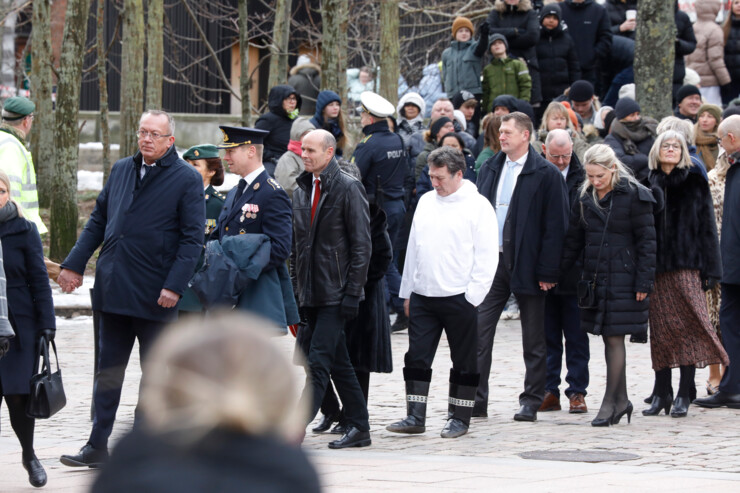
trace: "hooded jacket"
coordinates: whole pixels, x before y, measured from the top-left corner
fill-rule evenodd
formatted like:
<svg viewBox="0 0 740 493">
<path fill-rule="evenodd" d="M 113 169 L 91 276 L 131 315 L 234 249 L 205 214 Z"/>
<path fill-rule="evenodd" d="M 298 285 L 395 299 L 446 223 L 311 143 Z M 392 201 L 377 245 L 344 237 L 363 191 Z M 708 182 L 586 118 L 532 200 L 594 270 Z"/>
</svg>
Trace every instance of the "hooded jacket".
<svg viewBox="0 0 740 493">
<path fill-rule="evenodd" d="M 304 165 L 301 156 L 291 150 L 287 150 L 280 158 L 277 163 L 275 170 L 275 178 L 283 188 L 291 199 L 296 186 L 296 180 L 300 173 L 304 171 Z M 298 118 L 292 123 L 290 134 L 290 141 L 299 142 L 302 134 L 315 128 L 310 120 L 306 118 Z"/>
<path fill-rule="evenodd" d="M 542 81 L 542 98 L 544 102 L 549 102 L 561 94 L 574 82 L 581 79 L 581 71 L 575 44 L 562 20 L 561 8 L 556 4 L 547 4 L 540 12 L 540 38 L 536 47 L 537 57 L 539 61 Z M 557 27 L 553 29 L 548 29 L 542 26 L 542 22 L 547 15 L 556 15 L 559 22 Z"/>
<path fill-rule="evenodd" d="M 721 27 L 714 21 L 721 7 L 719 0 L 704 0 L 696 3 L 697 22 L 694 24 L 693 28 L 697 44 L 695 51 L 686 57 L 686 64 L 700 75 L 702 87 L 722 86 L 730 83 L 731 79 L 724 58 L 724 34 Z"/>
<path fill-rule="evenodd" d="M 308 64 L 297 65 L 290 70 L 290 77 L 286 83 L 291 86 L 301 95 L 303 102 L 299 112 L 303 115 L 313 115 L 321 84 L 321 75 L 320 66 L 314 63 L 306 63 Z"/>
<path fill-rule="evenodd" d="M 482 90 L 480 81 L 481 63 L 487 47 L 488 30 L 484 23 L 478 40 L 471 39 L 465 42 L 453 40 L 450 46 L 442 52 L 442 67 L 443 87 L 448 96 L 464 90 L 477 94 L 481 94 Z"/>
<path fill-rule="evenodd" d="M 408 151 L 409 145 L 409 140 L 412 134 L 416 132 L 420 132 L 427 129 L 423 122 L 426 108 L 426 103 L 419 93 L 411 92 L 402 96 L 396 107 L 398 116 L 396 133 L 401 136 Z M 403 110 L 404 106 L 409 103 L 417 106 L 420 110 L 419 114 L 414 118 L 410 120 L 406 118 L 405 112 Z"/>
<path fill-rule="evenodd" d="M 292 94 L 296 95 L 297 99 L 297 104 L 296 109 L 300 109 L 302 104 L 302 98 L 292 86 L 288 85 L 279 85 L 272 88 L 269 93 L 268 100 L 268 105 L 269 111 L 260 117 L 255 124 L 256 128 L 269 131 L 270 133 L 264 140 L 264 146 L 263 161 L 270 176 L 274 176 L 274 164 L 287 150 L 289 139 L 290 131 L 293 121 L 283 108 L 283 101 Z"/>
<path fill-rule="evenodd" d="M 323 112 L 326 106 L 333 102 L 338 102 L 341 107 L 342 101 L 338 94 L 332 91 L 327 90 L 319 92 L 316 102 L 316 107 L 314 115 L 309 122 L 316 128 L 330 131 L 337 141 L 344 135 L 336 120 L 325 122 L 324 119 Z M 341 157 L 343 153 L 343 149 L 338 146 L 335 150 L 335 154 Z"/>
<path fill-rule="evenodd" d="M 572 38 L 575 43 L 582 72 L 588 72 L 594 70 L 598 59 L 606 57 L 609 53 L 612 38 L 611 25 L 605 8 L 592 0 L 585 0 L 581 3 L 577 3 L 572 0 L 567 0 L 560 4 L 563 20 L 567 25 Z"/>
<path fill-rule="evenodd" d="M 491 105 L 496 98 L 501 95 L 512 95 L 518 99 L 529 101 L 532 93 L 532 78 L 525 62 L 516 58 L 512 58 L 508 57 L 502 59 L 494 57 L 491 61 L 483 70 L 483 101 L 482 99 L 483 108 L 487 111 L 492 111 Z"/>
</svg>

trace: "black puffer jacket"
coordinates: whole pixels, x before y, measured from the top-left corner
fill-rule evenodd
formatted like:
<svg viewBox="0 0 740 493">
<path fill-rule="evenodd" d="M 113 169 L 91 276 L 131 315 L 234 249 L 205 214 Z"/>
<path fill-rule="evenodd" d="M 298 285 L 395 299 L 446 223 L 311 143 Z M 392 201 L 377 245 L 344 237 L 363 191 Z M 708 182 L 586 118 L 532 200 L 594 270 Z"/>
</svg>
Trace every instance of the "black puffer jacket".
<svg viewBox="0 0 740 493">
<path fill-rule="evenodd" d="M 582 73 L 594 70 L 598 60 L 606 58 L 610 50 L 612 37 L 611 26 L 606 9 L 593 0 L 586 0 L 582 2 L 575 2 L 571 0 L 567 0 L 560 5 L 564 22 L 567 24 L 577 49 Z"/>
<path fill-rule="evenodd" d="M 259 117 L 255 124 L 256 128 L 269 131 L 270 133 L 264 141 L 264 146 L 263 161 L 270 176 L 274 176 L 274 170 L 278 159 L 287 151 L 287 147 L 290 139 L 290 131 L 294 119 L 289 118 L 282 105 L 284 100 L 292 94 L 295 94 L 297 98 L 297 104 L 296 109 L 300 109 L 302 101 L 301 97 L 291 85 L 279 85 L 272 88 L 269 93 L 268 100 L 268 105 L 269 111 L 263 115 Z"/>
<path fill-rule="evenodd" d="M 674 97 L 682 85 L 685 75 L 685 66 L 684 56 L 691 54 L 696 48 L 697 43 L 691 21 L 686 13 L 678 9 L 677 4 L 675 7 L 675 22 L 677 30 L 677 38 L 675 44 L 675 61 L 673 79 L 673 91 Z"/>
<path fill-rule="evenodd" d="M 650 171 L 649 180 L 651 187 L 662 189 L 665 206 L 655 217 L 655 225 L 657 236 L 657 272 L 668 272 L 684 269 L 700 270 L 702 280 L 719 281 L 722 273 L 721 261 L 713 204 L 709 187 L 705 178 L 700 173 L 692 173 L 689 168 L 675 169 L 667 175 L 660 168 Z"/>
<path fill-rule="evenodd" d="M 731 78 L 733 82 L 740 82 L 740 18 L 733 15 L 731 22 L 731 27 L 729 36 L 725 44 L 724 52 L 725 62 L 726 66 L 730 73 Z"/>
<path fill-rule="evenodd" d="M 563 24 L 560 9 L 557 4 L 547 4 L 540 12 L 540 24 L 546 15 L 557 15 L 559 22 L 558 26 L 551 30 L 541 26 L 540 38 L 536 47 L 537 58 L 539 62 L 542 82 L 542 99 L 546 104 L 563 93 L 572 83 L 581 78 L 580 65 L 574 43 L 567 29 Z"/>
<path fill-rule="evenodd" d="M 516 57 L 522 58 L 527 64 L 532 81 L 532 90 L 530 102 L 534 104 L 541 101 L 541 80 L 539 72 L 539 66 L 536 54 L 536 46 L 540 33 L 538 17 L 536 11 L 532 9 L 531 0 L 520 0 L 519 4 L 515 6 L 506 5 L 502 0 L 496 0 L 494 8 L 489 14 L 487 21 L 489 25 L 489 35 L 498 33 L 506 37 L 510 53 Z"/>
<path fill-rule="evenodd" d="M 298 187 L 293 194 L 293 247 L 291 255 L 291 274 L 295 279 L 300 307 L 314 307 L 339 305 L 345 295 L 362 297 L 371 255 L 371 243 L 369 206 L 362 183 L 340 169 L 336 159 L 332 160 L 320 175 L 322 189 L 313 224 L 311 220 L 311 198 L 313 183 L 313 174 L 304 171 L 297 179 Z"/>
<path fill-rule="evenodd" d="M 635 36 L 635 31 L 628 31 L 620 32 L 619 27 L 626 19 L 626 10 L 637 10 L 637 0 L 607 0 L 604 6 L 609 16 L 613 35 L 626 37 L 634 40 Z"/>
<path fill-rule="evenodd" d="M 590 189 L 585 196 L 581 196 L 571 211 L 569 230 L 565 240 L 561 265 L 561 270 L 566 270 L 575 264 L 582 267 L 582 278 L 591 280 L 597 274 L 596 296 L 598 303 L 596 308 L 581 310 L 581 327 L 588 332 L 596 335 L 609 336 L 629 334 L 644 334 L 647 330 L 649 297 L 640 302 L 636 301 L 636 292 L 652 292 L 654 280 L 656 244 L 653 212 L 655 200 L 647 188 L 629 183 L 626 179 L 622 179 L 613 190 L 596 205 Z M 603 234 L 608 213 L 608 223 Z"/>
</svg>

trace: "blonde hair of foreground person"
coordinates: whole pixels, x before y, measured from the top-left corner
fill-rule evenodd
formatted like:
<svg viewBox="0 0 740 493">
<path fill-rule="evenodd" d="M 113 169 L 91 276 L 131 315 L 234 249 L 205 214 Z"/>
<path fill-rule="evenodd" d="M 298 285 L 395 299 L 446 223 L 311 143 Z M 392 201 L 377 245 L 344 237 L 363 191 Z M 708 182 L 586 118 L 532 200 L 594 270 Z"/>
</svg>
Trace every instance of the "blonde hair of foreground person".
<svg viewBox="0 0 740 493">
<path fill-rule="evenodd" d="M 147 425 L 153 432 L 178 435 L 183 441 L 196 441 L 213 429 L 223 428 L 249 435 L 272 435 L 293 443 L 302 437 L 306 424 L 307 406 L 299 404 L 300 389 L 297 384 L 295 368 L 286 356 L 285 351 L 268 338 L 266 328 L 270 323 L 258 317 L 232 312 L 212 312 L 204 319 L 200 317 L 189 317 L 172 324 L 159 338 L 148 354 L 142 392 L 142 407 Z"/>
</svg>

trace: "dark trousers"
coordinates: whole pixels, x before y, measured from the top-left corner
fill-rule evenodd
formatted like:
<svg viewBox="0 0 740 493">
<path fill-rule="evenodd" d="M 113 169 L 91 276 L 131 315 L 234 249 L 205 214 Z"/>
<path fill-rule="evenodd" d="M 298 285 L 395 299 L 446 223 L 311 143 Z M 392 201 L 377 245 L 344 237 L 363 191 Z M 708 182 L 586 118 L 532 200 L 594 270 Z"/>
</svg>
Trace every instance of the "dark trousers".
<svg viewBox="0 0 740 493">
<path fill-rule="evenodd" d="M 403 227 L 405 215 L 405 207 L 402 199 L 396 200 L 386 200 L 383 205 L 383 209 L 386 214 L 387 220 L 387 229 L 393 249 L 394 256 L 393 261 L 389 263 L 385 276 L 386 282 L 386 297 L 391 307 L 398 313 L 402 313 L 403 307 L 403 300 L 398 297 L 401 281 L 401 276 L 396 263 L 399 249 L 397 240 L 401 233 Z"/>
<path fill-rule="evenodd" d="M 545 305 L 545 328 L 547 351 L 547 373 L 545 390 L 550 392 L 559 397 L 559 390 L 563 351 L 563 338 L 565 342 L 565 351 L 567 374 L 565 380 L 569 385 L 565 392 L 568 397 L 577 393 L 585 395 L 589 382 L 589 368 L 590 352 L 588 334 L 580 328 L 580 312 L 575 295 L 560 295 L 549 292 L 546 296 Z"/>
<path fill-rule="evenodd" d="M 723 377 L 720 383 L 719 388 L 722 393 L 733 394 L 740 394 L 740 285 L 722 283 L 721 287 L 722 291 L 720 311 L 720 325 L 723 345 L 729 357 L 730 364 L 726 369 Z"/>
<path fill-rule="evenodd" d="M 427 297 L 412 292 L 410 299 L 409 322 L 409 348 L 404 358 L 406 368 L 423 369 L 430 369 L 443 331 L 445 332 L 449 343 L 453 369 L 462 374 L 477 374 L 476 352 L 477 346 L 477 315 L 475 307 L 466 300 L 464 294 L 447 297 Z"/>
<path fill-rule="evenodd" d="M 111 433 L 120 399 L 125 372 L 134 343 L 138 338 L 140 359 L 143 361 L 148 351 L 164 327 L 162 322 L 115 314 L 100 312 L 101 322 L 99 329 L 99 358 L 93 393 L 94 417 L 89 442 L 95 449 L 106 449 L 109 437 Z M 144 369 L 142 365 L 142 382 L 145 377 Z M 139 414 L 137 405 L 136 416 L 138 421 Z"/>
<path fill-rule="evenodd" d="M 355 427 L 362 431 L 369 431 L 367 405 L 350 360 L 346 345 L 344 329 L 345 321 L 340 312 L 340 306 L 333 306 L 304 308 L 309 326 L 313 329 L 309 352 L 307 360 L 309 372 L 301 399 L 310 399 L 310 406 L 309 422 L 315 418 L 331 380 L 333 381 L 344 407 L 347 424 Z"/>
<path fill-rule="evenodd" d="M 525 368 L 524 392 L 519 395 L 520 405 L 541 406 L 544 396 L 546 373 L 546 342 L 544 326 L 545 295 L 522 295 L 514 293 L 519 306 L 522 329 L 522 339 Z M 503 255 L 500 254 L 497 270 L 489 293 L 478 308 L 478 367 L 480 374 L 480 382 L 476 396 L 475 411 L 487 411 L 489 389 L 488 383 L 492 359 L 492 352 L 496 329 L 501 314 L 512 292 L 510 286 L 511 276 L 504 264 Z"/>
<path fill-rule="evenodd" d="M 331 382 L 328 386 L 320 407 L 322 414 L 329 416 L 335 415 L 340 412 L 340 403 Z M 369 383 L 370 373 L 368 372 L 355 369 L 355 373 L 366 403 L 369 403 Z"/>
</svg>

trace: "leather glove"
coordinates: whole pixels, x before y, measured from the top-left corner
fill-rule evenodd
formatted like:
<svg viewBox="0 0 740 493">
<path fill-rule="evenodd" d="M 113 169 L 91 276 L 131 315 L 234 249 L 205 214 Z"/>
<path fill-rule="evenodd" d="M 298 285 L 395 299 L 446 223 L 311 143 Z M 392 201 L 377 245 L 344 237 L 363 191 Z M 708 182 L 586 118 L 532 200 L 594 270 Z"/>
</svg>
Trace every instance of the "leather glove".
<svg viewBox="0 0 740 493">
<path fill-rule="evenodd" d="M 714 278 L 705 278 L 707 279 L 702 279 L 702 288 L 704 291 L 708 291 L 714 288 L 717 284 L 718 280 Z"/>
<path fill-rule="evenodd" d="M 43 337 L 44 338 L 48 341 L 50 342 L 54 340 L 55 336 L 56 329 L 43 329 L 39 331 L 39 337 Z"/>
<path fill-rule="evenodd" d="M 340 312 L 345 320 L 351 320 L 357 317 L 359 309 L 360 296 L 345 295 L 340 306 Z"/>
<path fill-rule="evenodd" d="M 479 31 L 481 35 L 481 39 L 483 39 L 483 34 L 488 34 L 489 32 L 489 24 L 487 21 L 483 21 L 480 25 L 479 27 Z"/>
<path fill-rule="evenodd" d="M 8 352 L 10 345 L 10 338 L 6 337 L 0 337 L 0 358 L 1 358 Z"/>
</svg>

